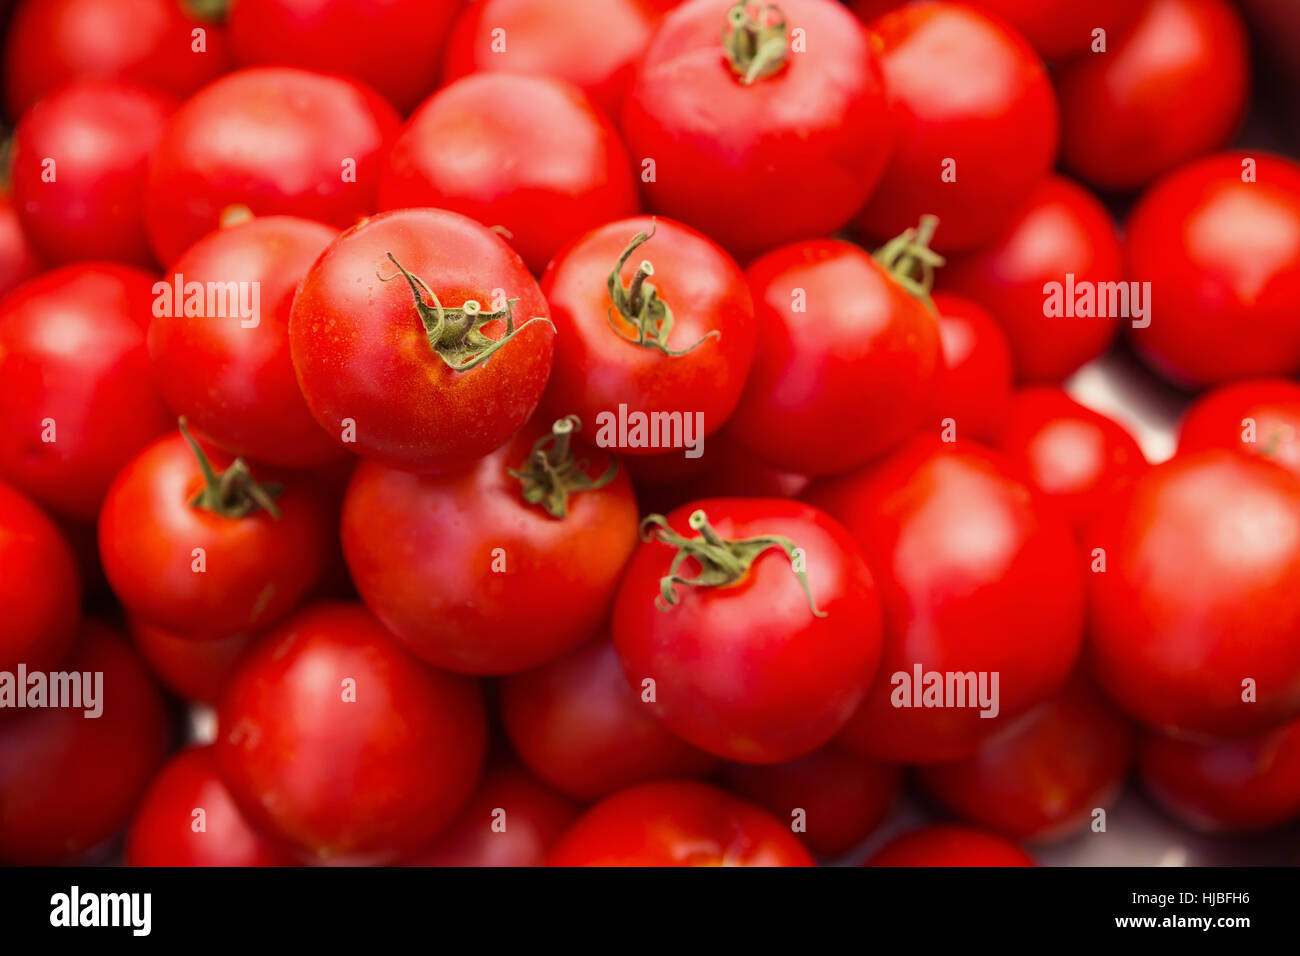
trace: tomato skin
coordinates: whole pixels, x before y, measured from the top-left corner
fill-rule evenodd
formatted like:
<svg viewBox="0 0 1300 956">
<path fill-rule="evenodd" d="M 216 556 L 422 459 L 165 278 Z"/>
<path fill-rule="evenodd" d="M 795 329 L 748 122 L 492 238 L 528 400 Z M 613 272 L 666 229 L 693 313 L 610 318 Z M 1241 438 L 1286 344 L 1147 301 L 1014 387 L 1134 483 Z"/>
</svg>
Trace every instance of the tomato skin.
<svg viewBox="0 0 1300 956">
<path fill-rule="evenodd" d="M 273 866 L 293 865 L 292 859 L 251 828 L 242 817 L 217 773 L 214 746 L 189 747 L 172 757 L 155 776 L 138 807 L 126 838 L 125 859 L 128 866 L 188 867 Z M 195 831 L 197 809 L 202 809 L 204 830 Z"/>
<path fill-rule="evenodd" d="M 751 264 L 746 274 L 754 296 L 760 343 L 745 391 L 731 420 L 728 433 L 769 466 L 792 472 L 820 475 L 842 472 L 861 465 L 897 445 L 920 427 L 942 363 L 937 318 L 865 251 L 844 241 L 819 238 L 774 250 Z M 798 289 L 804 291 L 806 311 L 796 311 Z"/>
<path fill-rule="evenodd" d="M 41 269 L 41 264 L 23 231 L 14 205 L 8 195 L 0 194 L 0 298 L 20 284 L 38 273 Z"/>
<path fill-rule="evenodd" d="M 194 639 L 223 638 L 241 631 L 268 626 L 284 617 L 311 588 L 322 574 L 331 524 L 324 495 L 302 477 L 255 467 L 255 480 L 283 484 L 285 491 L 275 501 L 282 514 L 277 520 L 261 509 L 240 518 L 226 517 L 190 504 L 203 485 L 200 468 L 186 440 L 178 434 L 159 439 L 128 463 L 109 490 L 99 520 L 100 556 L 114 593 L 131 614 L 147 622 Z M 218 472 L 228 467 L 231 459 L 205 444 L 204 448 Z M 194 571 L 195 549 L 204 549 L 205 572 Z"/>
<path fill-rule="evenodd" d="M 102 673 L 100 717 L 87 719 L 84 708 L 45 708 L 6 713 L 0 721 L 0 805 L 5 809 L 0 826 L 0 863 L 25 866 L 76 863 L 102 847 L 122 828 L 165 754 L 171 732 L 163 698 L 119 633 L 89 618 L 82 625 L 71 657 L 62 667 L 67 671 Z"/>
<path fill-rule="evenodd" d="M 806 30 L 809 52 L 789 54 L 783 70 L 745 86 L 727 62 L 720 39 L 728 8 L 714 0 L 687 0 L 664 17 L 640 63 L 624 106 L 621 125 L 634 161 L 654 159 L 654 181 L 643 183 L 643 195 L 653 210 L 696 227 L 741 258 L 791 241 L 834 232 L 847 223 L 881 177 L 891 144 L 892 130 L 881 65 L 866 31 L 837 3 L 826 0 L 784 0 L 780 7 L 791 25 Z"/>
<path fill-rule="evenodd" d="M 550 305 L 557 330 L 555 369 L 543 402 L 553 415 L 576 414 L 595 433 L 599 414 L 617 414 L 621 403 L 631 412 L 702 414 L 705 437 L 712 434 L 728 419 L 739 400 L 754 353 L 756 331 L 752 298 L 740 268 L 723 249 L 696 230 L 667 218 L 636 217 L 607 223 L 586 234 L 559 253 L 541 278 L 541 289 Z M 679 351 L 701 343 L 683 355 L 672 356 L 622 340 L 638 333 L 615 307 L 605 282 L 621 254 L 637 233 L 654 231 L 652 237 L 633 254 L 620 273 L 624 288 L 630 285 L 641 261 L 650 261 L 654 267 L 653 285 L 674 316 L 673 330 L 664 346 Z M 661 448 L 620 447 L 620 452 L 640 456 L 661 454 Z M 611 317 L 620 324 L 618 332 L 611 328 Z"/>
<path fill-rule="evenodd" d="M 1131 28 L 1141 12 L 1144 4 L 1133 0 L 974 0 L 973 4 L 1010 24 L 1046 59 L 1057 59 L 1075 54 L 1086 54 L 1093 42 L 1092 30 L 1099 28 L 1106 30 L 1108 44 L 1115 44 Z"/>
<path fill-rule="evenodd" d="M 155 255 L 168 265 L 195 242 L 218 227 L 229 207 L 244 206 L 256 215 L 291 215 L 344 228 L 374 210 L 381 161 L 401 123 L 394 109 L 374 91 L 347 78 L 282 67 L 254 67 L 227 74 L 192 96 L 172 117 L 152 158 L 146 201 L 148 230 Z M 355 177 L 349 181 L 342 165 L 346 159 L 355 161 Z"/>
<path fill-rule="evenodd" d="M 936 426 L 941 426 L 945 418 L 953 418 L 959 435 L 992 442 L 1000 432 L 1012 398 L 1014 371 L 1010 346 L 1001 328 L 989 312 L 973 301 L 951 293 L 939 292 L 932 296 L 936 310 L 943 369 L 938 376 L 931 403 L 930 417 Z"/>
<path fill-rule="evenodd" d="M 569 494 L 567 515 L 559 519 L 524 499 L 522 484 L 506 470 L 526 467 L 535 440 L 546 432 L 529 426 L 502 448 L 460 472 L 422 477 L 364 461 L 355 470 L 343 505 L 342 540 L 353 582 L 371 611 L 416 655 L 438 667 L 462 673 L 502 675 L 547 663 L 587 640 L 606 620 L 622 570 L 637 543 L 638 508 L 626 475 L 620 472 L 608 486 Z M 583 448 L 576 457 L 589 460 L 587 473 L 595 477 L 604 473 L 610 458 Z"/>
<path fill-rule="evenodd" d="M 110 263 L 83 263 L 51 270 L 19 286 L 0 303 L 0 476 L 60 515 L 93 522 L 111 480 L 138 450 L 174 424 L 154 386 L 145 345 L 145 329 L 149 319 L 153 277 L 139 269 Z M 47 419 L 54 421 L 54 441 L 42 441 Z"/>
<path fill-rule="evenodd" d="M 300 860 L 339 865 L 384 864 L 403 858 L 425 845 L 464 808 L 480 778 L 488 734 L 481 690 L 477 682 L 430 669 L 411 656 L 359 605 L 323 603 L 305 608 L 270 635 L 244 661 L 221 700 L 216 748 L 219 773 L 246 819 L 260 831 L 286 842 Z M 348 679 L 355 680 L 355 699 L 345 700 Z"/>
<path fill-rule="evenodd" d="M 1300 384 L 1284 379 L 1259 379 L 1228 384 L 1207 392 L 1191 405 L 1181 423 L 1178 439 L 1178 452 L 1188 453 L 1211 448 L 1227 448 L 1262 457 L 1300 476 Z"/>
<path fill-rule="evenodd" d="M 697 747 L 731 760 L 749 763 L 773 763 L 796 758 L 826 743 L 850 717 L 874 675 L 880 655 L 880 612 L 875 582 L 860 552 L 841 525 L 807 504 L 780 499 L 705 499 L 672 511 L 666 521 L 678 533 L 694 539 L 687 517 L 701 509 L 719 536 L 731 540 L 782 535 L 803 551 L 812 600 L 825 617 L 816 617 L 786 555 L 778 548 L 763 550 L 740 581 L 725 587 L 678 587 L 679 604 L 660 610 L 661 578 L 668 573 L 677 549 L 657 539 L 644 541 L 631 557 L 617 595 L 612 618 L 613 640 L 629 683 L 638 689 L 646 678 L 655 680 L 654 714 L 667 728 Z"/>
<path fill-rule="evenodd" d="M 1154 0 L 1145 4 L 1131 4 L 1139 18 L 1130 31 L 1110 36 L 1106 53 L 1084 53 L 1063 66 L 1056 76 L 1062 115 L 1062 161 L 1066 168 L 1093 186 L 1110 190 L 1134 190 L 1186 161 L 1225 145 L 1239 126 L 1246 111 L 1251 84 L 1249 52 L 1245 24 L 1234 6 L 1225 0 Z"/>
<path fill-rule="evenodd" d="M 498 688 L 501 719 L 516 754 L 542 781 L 584 802 L 601 798 L 624 788 L 657 778 L 703 776 L 716 766 L 716 758 L 691 746 L 664 728 L 625 677 L 613 643 L 599 638 L 539 668 L 503 678 Z"/>
<path fill-rule="evenodd" d="M 441 52 L 461 0 L 240 0 L 230 6 L 227 23 L 233 57 L 242 65 L 277 64 L 348 75 L 373 87 L 405 115 L 437 85 Z"/>
<path fill-rule="evenodd" d="M 298 386 L 290 354 L 288 328 L 290 309 L 298 284 L 338 231 L 322 224 L 286 216 L 268 216 L 220 229 L 200 239 L 172 264 L 164 297 L 171 299 L 177 275 L 186 283 L 257 283 L 259 310 L 253 320 L 233 313 L 223 301 L 217 315 L 208 315 L 206 297 L 200 315 L 168 314 L 178 312 L 175 301 L 165 310 L 156 309 L 148 334 L 149 350 L 159 388 L 171 409 L 231 453 L 286 467 L 311 467 L 343 456 L 340 447 L 313 419 Z"/>
<path fill-rule="evenodd" d="M 1016 867 L 1037 865 L 1033 859 L 1013 842 L 978 828 L 956 825 L 944 824 L 924 827 L 903 834 L 884 846 L 862 865 L 867 866 L 897 867 L 901 866 L 950 867 Z"/>
<path fill-rule="evenodd" d="M 1059 382 L 1110 346 L 1120 320 L 1116 317 L 1046 316 L 1046 283 L 1061 283 L 1063 295 L 1067 274 L 1073 274 L 1075 284 L 1117 282 L 1125 279 L 1121 247 L 1112 216 L 1097 199 L 1069 179 L 1052 175 L 1038 185 L 997 236 L 981 249 L 951 257 L 938 275 L 939 286 L 980 303 L 999 321 L 1012 349 L 1018 378 L 1023 382 Z"/>
<path fill-rule="evenodd" d="M 1300 307 L 1300 165 L 1282 156 L 1256 151 L 1219 154 L 1187 164 L 1156 183 L 1133 208 L 1126 227 L 1127 272 L 1131 278 L 1150 283 L 1153 310 L 1149 327 L 1131 330 L 1133 344 L 1151 366 L 1176 384 L 1205 386 L 1242 378 L 1289 375 L 1300 367 L 1300 330 L 1293 318 Z M 1242 182 L 1244 159 L 1254 159 L 1256 182 Z"/>
<path fill-rule="evenodd" d="M 883 43 L 882 60 L 898 139 L 882 179 L 856 221 L 861 229 L 877 239 L 887 239 L 914 225 L 919 214 L 935 214 L 940 222 L 934 245 L 943 251 L 971 248 L 994 238 L 1050 170 L 1056 157 L 1060 124 L 1055 97 L 1041 60 L 1020 36 L 966 4 L 941 2 L 902 7 L 883 16 L 870 27 Z M 956 160 L 956 180 L 941 181 L 947 159 Z"/>
<path fill-rule="evenodd" d="M 48 670 L 58 666 L 71 648 L 78 623 L 81 592 L 79 576 L 73 553 L 52 521 L 24 495 L 0 481 L 0 606 L 4 611 L 0 632 L 0 671 L 13 673 L 20 662 L 31 671 Z"/>
<path fill-rule="evenodd" d="M 880 583 L 885 625 L 883 660 L 875 683 L 836 741 L 851 752 L 888 762 L 931 763 L 968 757 L 986 739 L 1029 708 L 1055 694 L 1064 683 L 1079 653 L 1083 632 L 1082 561 L 1064 516 L 1018 479 L 1003 458 L 972 443 L 948 444 L 920 437 L 877 465 L 812 488 L 806 497 L 845 525 L 863 550 Z M 894 707 L 890 697 L 905 690 L 892 677 L 902 672 L 911 677 L 917 664 L 924 672 L 999 673 L 998 717 L 983 718 L 978 707 Z"/>
<path fill-rule="evenodd" d="M 846 753 L 831 745 L 786 763 L 759 766 L 731 764 L 724 769 L 723 779 L 729 790 L 772 813 L 777 819 L 792 820 L 795 809 L 805 810 L 807 831 L 800 835 L 811 851 L 823 858 L 838 856 L 849 851 L 869 835 L 885 818 L 896 803 L 902 784 L 902 771 L 900 767 L 869 761 Z"/>
<path fill-rule="evenodd" d="M 1257 831 L 1283 825 L 1300 816 L 1300 721 L 1293 721 L 1261 734 L 1227 741 L 1205 743 L 1183 740 L 1154 732 L 1145 733 L 1139 751 L 1139 771 L 1144 787 L 1170 814 L 1194 829 L 1216 833 L 1235 833 Z"/>
<path fill-rule="evenodd" d="M 217 702 L 243 657 L 256 638 L 251 633 L 243 632 L 229 636 L 198 640 L 137 619 L 129 622 L 129 631 L 134 647 L 157 679 L 168 691 L 185 701 L 213 704 Z"/>
<path fill-rule="evenodd" d="M 754 806 L 704 784 L 682 781 L 658 781 L 631 787 L 610 796 L 586 812 L 562 838 L 549 857 L 549 866 L 814 866 L 812 858 L 785 825 Z"/>
<path fill-rule="evenodd" d="M 1083 677 L 1076 675 L 1060 695 L 1034 709 L 1024 720 L 983 744 L 977 753 L 965 760 L 922 767 L 918 773 L 924 791 L 963 819 L 1014 838 L 1043 842 L 1060 840 L 1087 828 L 1094 808 L 1105 806 L 1119 794 L 1131 765 L 1136 743 L 1130 723 Z"/>
<path fill-rule="evenodd" d="M 310 269 L 294 301 L 290 321 L 291 354 L 303 395 L 321 427 L 342 439 L 345 418 L 356 422 L 355 442 L 344 446 L 391 467 L 424 472 L 465 465 L 502 446 L 530 417 L 542 395 L 553 358 L 554 332 L 544 321 L 518 328 L 533 317 L 549 318 L 549 307 L 523 262 L 496 233 L 456 213 L 431 208 L 383 212 L 342 233 Z M 447 309 L 475 299 L 488 312 L 498 294 L 515 299 L 516 336 L 484 364 L 463 372 L 451 370 L 430 346 L 409 286 L 400 279 L 380 280 L 395 273 L 389 254 L 433 289 Z M 496 341 L 504 337 L 506 321 L 497 319 L 482 327 L 483 334 Z"/>
<path fill-rule="evenodd" d="M 1229 737 L 1261 732 L 1300 715 L 1300 609 L 1292 599 L 1300 582 L 1300 480 L 1270 463 L 1223 449 L 1176 457 L 1151 469 L 1094 527 L 1089 546 L 1105 548 L 1107 571 L 1089 575 L 1091 656 L 1094 670 L 1105 689 L 1124 710 L 1153 728 L 1190 735 Z M 1242 701 L 1244 678 L 1257 681 L 1257 701 Z"/>
</svg>

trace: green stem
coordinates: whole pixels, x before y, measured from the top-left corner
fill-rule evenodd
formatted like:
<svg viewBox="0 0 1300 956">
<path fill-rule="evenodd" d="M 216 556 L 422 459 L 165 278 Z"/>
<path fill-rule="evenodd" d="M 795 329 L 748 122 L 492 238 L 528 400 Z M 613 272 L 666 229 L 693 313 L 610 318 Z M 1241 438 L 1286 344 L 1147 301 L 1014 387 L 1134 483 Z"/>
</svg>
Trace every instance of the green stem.
<svg viewBox="0 0 1300 956">
<path fill-rule="evenodd" d="M 242 518 L 260 509 L 265 511 L 274 519 L 280 519 L 281 513 L 274 499 L 284 492 L 283 486 L 273 483 L 259 483 L 255 481 L 247 464 L 242 458 L 238 458 L 223 472 L 218 473 L 202 448 L 188 429 L 186 419 L 182 416 L 178 421 L 179 430 L 193 452 L 204 480 L 204 487 L 189 501 L 190 505 L 233 519 Z"/>
<path fill-rule="evenodd" d="M 569 496 L 575 492 L 600 489 L 613 481 L 618 471 L 617 461 L 611 456 L 605 472 L 595 479 L 587 473 L 588 461 L 576 459 L 571 444 L 571 436 L 581 429 L 580 420 L 575 414 L 556 420 L 550 433 L 538 439 L 534 444 L 528 459 L 517 469 L 507 469 L 508 473 L 520 481 L 524 500 L 531 504 L 539 504 L 553 517 L 562 519 L 567 516 Z"/>
<path fill-rule="evenodd" d="M 873 253 L 873 257 L 887 270 L 896 281 L 933 311 L 934 307 L 931 297 L 935 268 L 943 266 L 946 260 L 929 247 L 939 222 L 937 217 L 929 214 L 921 216 L 917 227 L 907 229 L 903 233 L 887 242 Z"/>
<path fill-rule="evenodd" d="M 758 0 L 743 0 L 734 4 L 728 11 L 722 39 L 724 51 L 730 66 L 744 86 L 778 73 L 785 66 L 789 44 L 788 23 L 779 5 Z"/>
<path fill-rule="evenodd" d="M 655 272 L 650 260 L 641 261 L 633 278 L 626 288 L 622 283 L 622 270 L 634 252 L 655 234 L 653 225 L 651 230 L 638 232 L 623 251 L 607 278 L 607 286 L 611 301 L 623 319 L 637 330 L 636 336 L 626 335 L 618 326 L 611 310 L 607 315 L 611 329 L 623 340 L 639 347 L 656 349 L 668 357 L 679 357 L 689 353 L 711 338 L 720 340 L 721 332 L 715 329 L 707 333 L 687 349 L 671 350 L 666 343 L 674 327 L 673 312 L 660 297 L 656 286 L 647 281 Z"/>
</svg>

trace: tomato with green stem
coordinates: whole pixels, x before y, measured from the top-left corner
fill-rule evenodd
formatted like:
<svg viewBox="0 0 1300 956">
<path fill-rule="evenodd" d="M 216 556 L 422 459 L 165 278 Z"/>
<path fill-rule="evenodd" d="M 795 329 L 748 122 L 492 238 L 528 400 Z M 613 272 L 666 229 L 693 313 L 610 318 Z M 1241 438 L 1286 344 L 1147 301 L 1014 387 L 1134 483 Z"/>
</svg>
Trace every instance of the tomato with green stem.
<svg viewBox="0 0 1300 956">
<path fill-rule="evenodd" d="M 1300 383 L 1281 379 L 1255 379 L 1225 385 L 1202 394 L 1188 409 L 1180 425 L 1178 448 L 1181 454 L 1218 447 L 1227 448 L 1268 459 L 1300 477 Z"/>
</svg>

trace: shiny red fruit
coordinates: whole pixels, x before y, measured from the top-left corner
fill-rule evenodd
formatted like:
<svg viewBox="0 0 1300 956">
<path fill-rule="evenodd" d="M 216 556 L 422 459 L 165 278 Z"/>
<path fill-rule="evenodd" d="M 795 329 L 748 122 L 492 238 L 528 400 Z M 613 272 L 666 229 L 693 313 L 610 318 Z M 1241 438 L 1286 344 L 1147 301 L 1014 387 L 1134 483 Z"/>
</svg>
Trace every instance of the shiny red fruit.
<svg viewBox="0 0 1300 956">
<path fill-rule="evenodd" d="M 255 638 L 252 633 L 242 632 L 226 637 L 195 639 L 140 620 L 132 620 L 128 628 L 134 646 L 159 682 L 174 695 L 185 701 L 212 704 L 217 702 Z"/>
<path fill-rule="evenodd" d="M 60 666 L 71 647 L 79 618 L 81 591 L 75 557 L 55 524 L 30 500 L 11 487 L 0 482 L 0 608 L 4 609 L 0 625 L 0 672 L 13 673 L 20 662 L 33 672 Z"/>
<path fill-rule="evenodd" d="M 888 843 L 862 865 L 868 866 L 981 867 L 1015 867 L 1036 865 L 1035 861 L 1013 842 L 976 828 L 954 825 L 933 825 L 908 832 Z"/>
<path fill-rule="evenodd" d="M 958 435 L 992 443 L 998 437 L 1011 404 L 1014 376 L 1013 360 L 1007 337 L 991 314 L 973 301 L 951 293 L 937 292 L 932 297 L 937 313 L 943 367 L 932 393 L 930 419 L 925 425 L 942 430 L 944 419 L 952 418 Z"/>
<path fill-rule="evenodd" d="M 1225 385 L 1203 394 L 1187 411 L 1180 425 L 1178 448 L 1181 454 L 1212 448 L 1227 448 L 1262 457 L 1300 476 L 1300 384 L 1283 379 L 1257 379 Z"/>
</svg>

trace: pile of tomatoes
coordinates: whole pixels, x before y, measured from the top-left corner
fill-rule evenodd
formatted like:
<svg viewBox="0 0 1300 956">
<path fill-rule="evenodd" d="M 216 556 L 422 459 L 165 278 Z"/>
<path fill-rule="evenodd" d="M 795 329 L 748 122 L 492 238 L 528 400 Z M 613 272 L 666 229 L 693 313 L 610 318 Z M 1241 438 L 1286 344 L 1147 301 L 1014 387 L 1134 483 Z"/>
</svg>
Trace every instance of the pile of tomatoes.
<svg viewBox="0 0 1300 956">
<path fill-rule="evenodd" d="M 1234 834 L 1300 819 L 1300 164 L 1268 150 L 1225 151 L 1249 107 L 1252 57 L 1241 11 L 1229 0 L 314 0 L 21 0 L 4 41 L 4 102 L 15 126 L 0 222 L 0 862 L 159 865 L 800 865 L 839 860 L 887 865 L 1029 865 L 1051 840 L 1107 840 L 1107 810 L 1130 779 L 1178 822 Z M 1172 459 L 1152 464 L 1124 425 L 1076 401 L 1062 384 L 1117 348 L 1193 398 Z M 99 715 L 34 694 L 29 680 L 63 673 L 103 679 Z M 933 820 L 879 846 L 905 789 Z"/>
</svg>

